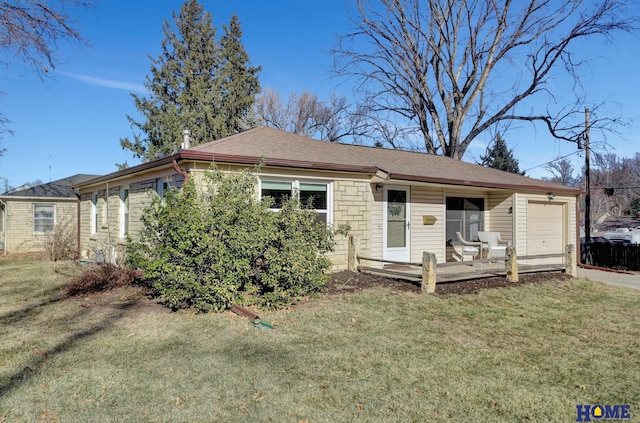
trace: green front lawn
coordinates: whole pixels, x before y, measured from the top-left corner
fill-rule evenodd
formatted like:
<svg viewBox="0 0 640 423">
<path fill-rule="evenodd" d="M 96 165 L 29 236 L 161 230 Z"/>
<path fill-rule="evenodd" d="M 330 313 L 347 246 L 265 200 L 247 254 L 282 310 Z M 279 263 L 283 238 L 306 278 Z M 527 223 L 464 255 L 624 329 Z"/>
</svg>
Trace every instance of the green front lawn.
<svg viewBox="0 0 640 423">
<path fill-rule="evenodd" d="M 0 259 L 0 422 L 250 422 L 405 422 L 576 421 L 576 404 L 631 404 L 632 421 L 640 421 L 640 292 L 581 280 L 485 291 L 474 295 L 449 296 L 397 293 L 377 289 L 358 294 L 313 299 L 284 310 L 260 313 L 263 320 L 278 325 L 274 333 L 255 329 L 246 319 L 228 312 L 217 314 L 171 313 L 125 290 L 107 301 L 94 298 L 59 299 L 59 289 L 69 277 L 53 270 L 65 267 L 42 261 Z"/>
</svg>

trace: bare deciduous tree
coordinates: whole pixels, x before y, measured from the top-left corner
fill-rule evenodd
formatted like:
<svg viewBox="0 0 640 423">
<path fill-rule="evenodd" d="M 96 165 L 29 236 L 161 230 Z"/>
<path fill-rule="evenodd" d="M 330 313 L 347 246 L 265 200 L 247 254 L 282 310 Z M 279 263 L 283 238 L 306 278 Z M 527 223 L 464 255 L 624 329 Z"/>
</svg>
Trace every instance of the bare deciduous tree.
<svg viewBox="0 0 640 423">
<path fill-rule="evenodd" d="M 625 2 L 621 0 L 580 1 L 532 0 L 521 1 L 503 0 L 356 0 L 357 12 L 352 18 L 353 30 L 340 38 L 334 53 L 334 74 L 358 81 L 357 90 L 362 93 L 368 116 L 385 117 L 382 126 L 397 125 L 415 130 L 425 151 L 461 159 L 472 140 L 488 129 L 515 121 L 524 121 L 542 125 L 555 137 L 576 142 L 583 129 L 581 120 L 573 120 L 582 115 L 584 97 L 579 93 L 570 101 L 560 105 L 554 94 L 553 79 L 565 73 L 574 81 L 578 81 L 578 71 L 585 59 L 576 57 L 574 46 L 581 41 L 602 37 L 606 39 L 618 31 L 631 31 L 636 29 L 638 18 L 625 9 Z M 592 121 L 592 129 L 599 123 L 611 124 L 613 120 Z M 545 110 L 534 110 L 536 104 L 546 104 Z"/>
<path fill-rule="evenodd" d="M 558 159 L 545 165 L 546 170 L 550 172 L 553 176 L 550 178 L 544 177 L 541 179 L 551 182 L 573 187 L 577 187 L 581 181 L 580 177 L 574 177 L 574 167 L 568 159 L 564 158 L 558 158 Z"/>
<path fill-rule="evenodd" d="M 93 5 L 94 0 L 60 0 L 56 1 L 36 0 L 14 0 L 10 1 L 0 1 L 0 48 L 5 54 L 4 64 L 6 64 L 17 59 L 31 66 L 40 77 L 44 76 L 50 69 L 54 69 L 59 62 L 56 57 L 56 49 L 59 42 L 63 40 L 69 40 L 83 44 L 87 43 L 75 27 L 75 23 L 68 13 L 70 9 L 81 7 L 86 8 Z"/>
<path fill-rule="evenodd" d="M 298 94 L 292 93 L 286 104 L 283 104 L 279 93 L 267 88 L 256 101 L 256 113 L 261 116 L 266 125 L 285 131 L 309 137 L 313 137 L 332 142 L 338 141 L 349 135 L 357 135 L 357 115 L 350 112 L 346 98 L 332 95 L 329 101 L 320 101 L 315 93 L 305 92 Z"/>
<path fill-rule="evenodd" d="M 6 66 L 16 61 L 24 62 L 33 69 L 41 79 L 47 74 L 50 68 L 54 69 L 58 63 L 56 56 L 57 44 L 63 40 L 69 40 L 85 44 L 86 40 L 79 33 L 72 18 L 67 13 L 68 9 L 82 7 L 86 8 L 92 6 L 94 0 L 60 0 L 56 1 L 36 0 L 14 0 L 10 1 L 0 1 L 0 49 L 5 56 L 0 58 L 0 63 Z M 11 130 L 7 128 L 8 120 L 0 114 L 0 141 L 5 133 L 12 134 Z M 0 148 L 0 156 L 4 155 L 5 149 Z"/>
</svg>

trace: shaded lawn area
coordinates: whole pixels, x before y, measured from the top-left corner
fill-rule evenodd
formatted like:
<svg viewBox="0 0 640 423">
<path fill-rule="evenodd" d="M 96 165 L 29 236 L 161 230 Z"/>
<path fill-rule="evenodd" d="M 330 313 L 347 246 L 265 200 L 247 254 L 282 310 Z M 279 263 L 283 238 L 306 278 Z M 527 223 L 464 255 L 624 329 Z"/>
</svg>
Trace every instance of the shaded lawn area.
<svg viewBox="0 0 640 423">
<path fill-rule="evenodd" d="M 0 422 L 31 421 L 206 422 L 210 421 L 339 422 L 368 422 L 481 421 L 485 422 L 576 421 L 576 404 L 631 404 L 632 422 L 640 419 L 640 292 L 577 279 L 524 285 L 517 288 L 488 289 L 469 295 L 425 295 L 385 285 L 310 299 L 284 310 L 259 313 L 263 320 L 278 325 L 273 333 L 256 329 L 244 318 L 231 313 L 197 315 L 188 311 L 170 312 L 133 289 L 120 289 L 107 294 L 69 299 L 60 297 L 60 289 L 70 278 L 53 270 L 67 270 L 63 265 L 30 260 L 0 260 Z"/>
</svg>

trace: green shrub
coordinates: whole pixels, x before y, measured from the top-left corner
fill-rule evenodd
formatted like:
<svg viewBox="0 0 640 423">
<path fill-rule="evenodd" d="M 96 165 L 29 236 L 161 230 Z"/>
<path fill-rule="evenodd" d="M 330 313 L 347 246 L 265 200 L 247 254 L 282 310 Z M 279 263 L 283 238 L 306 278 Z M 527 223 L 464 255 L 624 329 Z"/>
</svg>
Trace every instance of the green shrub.
<svg viewBox="0 0 640 423">
<path fill-rule="evenodd" d="M 228 309 L 233 303 L 273 308 L 288 304 L 300 297 L 317 291 L 323 287 L 327 279 L 325 272 L 331 264 L 323 254 L 333 247 L 332 234 L 325 225 L 315 224 L 316 212 L 300 205 L 296 199 L 290 199 L 278 213 L 269 210 L 270 202 L 257 199 L 257 175 L 249 171 L 225 173 L 214 171 L 207 174 L 197 188 L 191 177 L 181 190 L 173 189 L 166 191 L 163 201 L 156 196 L 142 218 L 144 228 L 138 241 L 128 240 L 128 265 L 142 270 L 149 283 L 172 308 L 194 307 L 198 312 Z"/>
</svg>

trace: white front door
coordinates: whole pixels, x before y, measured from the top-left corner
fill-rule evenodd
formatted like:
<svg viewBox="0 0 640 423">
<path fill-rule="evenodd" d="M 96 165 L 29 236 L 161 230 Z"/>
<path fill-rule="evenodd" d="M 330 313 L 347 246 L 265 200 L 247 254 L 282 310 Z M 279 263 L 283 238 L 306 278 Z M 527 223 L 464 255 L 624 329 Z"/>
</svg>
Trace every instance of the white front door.
<svg viewBox="0 0 640 423">
<path fill-rule="evenodd" d="M 408 187 L 384 187 L 384 194 L 383 217 L 383 258 L 388 260 L 410 262 L 410 192 Z"/>
</svg>

